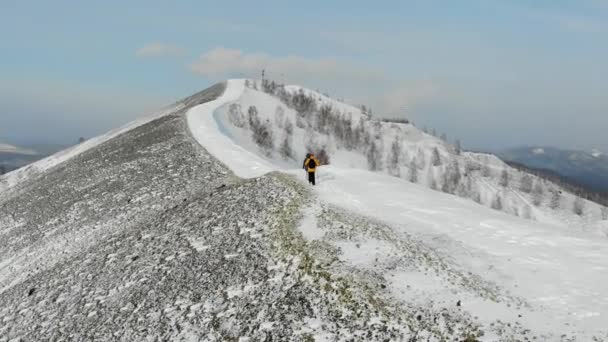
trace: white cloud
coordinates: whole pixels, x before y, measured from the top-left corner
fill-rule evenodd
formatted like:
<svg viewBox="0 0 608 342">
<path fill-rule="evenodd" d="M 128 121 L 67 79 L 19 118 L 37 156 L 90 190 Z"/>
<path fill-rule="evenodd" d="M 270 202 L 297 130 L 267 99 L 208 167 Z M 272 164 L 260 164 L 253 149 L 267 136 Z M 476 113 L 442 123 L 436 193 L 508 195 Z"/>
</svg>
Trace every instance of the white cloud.
<svg viewBox="0 0 608 342">
<path fill-rule="evenodd" d="M 264 53 L 245 53 L 240 50 L 219 47 L 205 53 L 196 61 L 190 65 L 190 70 L 197 74 L 214 79 L 238 76 L 247 77 L 254 77 L 260 74 L 263 69 L 276 78 L 292 81 L 315 81 L 319 84 L 326 81 L 343 83 L 352 82 L 376 82 L 384 80 L 384 76 L 381 71 L 359 66 L 332 58 L 309 58 L 293 55 L 277 57 Z"/>
<path fill-rule="evenodd" d="M 156 42 L 145 45 L 136 51 L 136 56 L 141 58 L 154 57 L 177 57 L 185 55 L 185 51 L 183 48 L 173 45 Z"/>
<path fill-rule="evenodd" d="M 0 142 L 0 152 L 5 153 L 22 154 L 31 155 L 35 155 L 38 154 L 34 151 L 30 149 L 26 149 L 22 148 L 12 145 Z"/>
</svg>

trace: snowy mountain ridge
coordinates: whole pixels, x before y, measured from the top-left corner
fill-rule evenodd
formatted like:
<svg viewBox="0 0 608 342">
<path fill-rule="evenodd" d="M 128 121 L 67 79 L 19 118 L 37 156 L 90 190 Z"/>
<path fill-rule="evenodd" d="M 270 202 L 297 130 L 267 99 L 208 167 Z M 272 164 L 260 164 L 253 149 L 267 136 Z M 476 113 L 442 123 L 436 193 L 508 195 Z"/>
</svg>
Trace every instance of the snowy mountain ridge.
<svg viewBox="0 0 608 342">
<path fill-rule="evenodd" d="M 0 194 L 0 340 L 98 340 L 253 341 L 276 340 L 321 341 L 515 341 L 608 341 L 605 319 L 608 315 L 608 240 L 597 237 L 602 228 L 586 229 L 559 222 L 543 206 L 535 207 L 536 221 L 487 207 L 493 193 L 480 193 L 482 204 L 456 195 L 468 186 L 463 173 L 472 174 L 470 186 L 511 193 L 514 207 L 531 198 L 507 169 L 508 185 L 500 185 L 503 163 L 492 155 L 458 153 L 453 147 L 406 124 L 378 124 L 358 109 L 297 87 L 275 88 L 271 94 L 253 89 L 252 80 L 229 80 L 185 99 L 159 115 L 91 141 L 90 145 L 61 153 L 27 171 L 0 178 L 8 184 Z M 325 150 L 331 163 L 318 168 L 319 185 L 313 188 L 304 183 L 301 159 L 308 149 Z M 456 180 L 447 166 L 460 162 L 460 181 L 447 184 L 446 192 L 429 190 L 433 178 L 439 191 L 444 187 L 443 179 Z M 313 110 L 312 97 L 343 112 L 337 117 L 328 106 Z M 418 182 L 410 182 L 410 164 L 418 171 Z M 584 220 L 568 212 L 562 210 L 563 220 Z M 469 159 L 474 168 L 462 166 Z"/>
<path fill-rule="evenodd" d="M 220 106 L 214 117 L 222 132 L 250 152 L 262 156 L 255 161 L 261 165 L 269 163 L 276 167 L 267 165 L 259 170 L 298 168 L 307 151 L 321 151 L 329 157 L 331 166 L 355 168 L 382 172 L 461 197 L 470 199 L 489 207 L 529 219 L 595 232 L 601 236 L 608 236 L 608 231 L 600 221 L 606 219 L 605 208 L 595 203 L 581 199 L 555 184 L 530 174 L 512 168 L 493 155 L 459 151 L 460 147 L 454 146 L 421 131 L 411 124 L 385 122 L 372 119 L 360 109 L 299 86 L 283 86 L 251 80 L 240 81 L 236 93 L 240 93 L 238 100 Z M 256 113 L 248 113 L 253 108 Z"/>
</svg>

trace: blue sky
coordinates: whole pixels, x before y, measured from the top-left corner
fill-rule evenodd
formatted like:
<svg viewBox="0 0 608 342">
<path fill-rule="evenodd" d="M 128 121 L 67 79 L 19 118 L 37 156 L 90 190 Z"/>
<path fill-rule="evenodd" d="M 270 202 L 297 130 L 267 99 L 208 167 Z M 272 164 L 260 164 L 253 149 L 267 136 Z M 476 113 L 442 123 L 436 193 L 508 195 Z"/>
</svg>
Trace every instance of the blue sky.
<svg viewBox="0 0 608 342">
<path fill-rule="evenodd" d="M 355 103 L 370 104 L 377 115 L 410 117 L 418 126 L 427 126 L 461 139 L 467 148 L 492 149 L 521 145 L 555 145 L 561 147 L 608 150 L 608 121 L 608 0 L 550 1 L 497 0 L 459 1 L 159 1 L 60 1 L 0 0 L 0 141 L 18 144 L 33 142 L 73 142 L 80 136 L 93 136 L 229 77 L 257 77 L 263 66 L 274 79 L 322 90 Z"/>
</svg>

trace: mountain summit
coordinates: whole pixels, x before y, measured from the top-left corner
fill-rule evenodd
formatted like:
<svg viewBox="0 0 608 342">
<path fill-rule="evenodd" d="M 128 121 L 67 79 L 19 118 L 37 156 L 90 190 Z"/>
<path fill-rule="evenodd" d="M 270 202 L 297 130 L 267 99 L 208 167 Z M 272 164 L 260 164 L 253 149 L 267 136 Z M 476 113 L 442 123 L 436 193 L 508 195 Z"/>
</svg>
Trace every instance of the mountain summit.
<svg viewBox="0 0 608 342">
<path fill-rule="evenodd" d="M 254 80 L 229 80 L 185 99 L 160 112 L 0 177 L 0 340 L 41 340 L 310 341 L 581 340 L 608 341 L 605 323 L 608 312 L 608 248 L 606 210 L 543 179 L 509 167 L 493 155 L 469 153 L 421 131 L 411 123 L 376 120 L 366 111 L 304 88 Z M 306 185 L 301 162 L 308 151 L 323 156 L 316 187 Z"/>
</svg>

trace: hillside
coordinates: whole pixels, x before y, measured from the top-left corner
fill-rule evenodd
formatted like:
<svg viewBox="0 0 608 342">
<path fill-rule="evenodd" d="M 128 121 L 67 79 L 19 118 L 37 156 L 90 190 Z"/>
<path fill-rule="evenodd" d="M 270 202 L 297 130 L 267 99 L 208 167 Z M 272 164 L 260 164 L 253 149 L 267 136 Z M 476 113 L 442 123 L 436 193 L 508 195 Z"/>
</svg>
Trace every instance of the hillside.
<svg viewBox="0 0 608 342">
<path fill-rule="evenodd" d="M 608 218 L 608 213 L 604 206 L 578 197 L 559 185 L 509 166 L 493 155 L 480 153 L 462 152 L 456 147 L 421 131 L 411 124 L 385 122 L 373 120 L 359 109 L 297 86 L 279 86 L 274 83 L 246 80 L 249 85 L 238 91 L 238 100 L 221 105 L 214 115 L 215 120 L 206 119 L 205 127 L 209 127 L 215 121 L 224 138 L 236 142 L 237 147 L 261 157 L 252 162 L 260 164 L 258 175 L 269 170 L 299 168 L 307 151 L 322 152 L 329 156 L 331 165 L 341 168 L 353 168 L 380 172 L 447 193 L 472 200 L 485 206 L 528 219 L 594 232 L 603 237 L 608 236 L 608 229 L 598 221 Z M 231 152 L 240 159 L 242 153 Z"/>
<path fill-rule="evenodd" d="M 516 162 L 532 168 L 549 170 L 554 172 L 574 183 L 591 191 L 608 193 L 608 156 L 596 150 L 588 152 L 583 151 L 565 150 L 552 147 L 521 147 L 499 152 L 498 155 L 505 160 Z"/>
<path fill-rule="evenodd" d="M 599 206 L 584 201 L 584 212 L 576 216 L 567 207 L 577 199 L 564 191 L 556 209 L 546 197 L 531 209 L 530 218 L 515 216 L 514 208 L 523 208 L 534 195 L 521 190 L 521 174 L 490 155 L 463 153 L 407 124 L 378 123 L 356 108 L 296 86 L 270 88 L 249 80 L 229 80 L 183 100 L 155 114 L 1 177 L 0 187 L 0 340 L 97 340 L 254 341 L 277 340 L 316 341 L 418 341 L 467 340 L 608 341 L 605 318 L 608 313 L 608 244 Z M 313 189 L 304 183 L 301 162 L 306 150 L 326 150 L 331 163 L 319 168 L 319 185 Z M 490 208 L 498 193 L 501 197 L 503 211 Z M 531 178 L 547 192 L 558 187 Z M 500 185 L 503 169 L 507 172 L 508 184 Z"/>
</svg>

